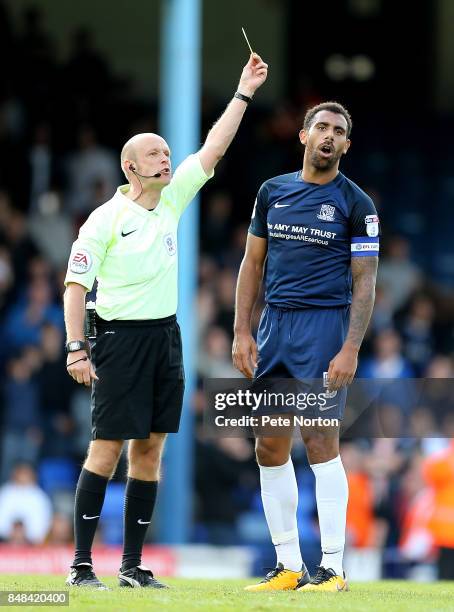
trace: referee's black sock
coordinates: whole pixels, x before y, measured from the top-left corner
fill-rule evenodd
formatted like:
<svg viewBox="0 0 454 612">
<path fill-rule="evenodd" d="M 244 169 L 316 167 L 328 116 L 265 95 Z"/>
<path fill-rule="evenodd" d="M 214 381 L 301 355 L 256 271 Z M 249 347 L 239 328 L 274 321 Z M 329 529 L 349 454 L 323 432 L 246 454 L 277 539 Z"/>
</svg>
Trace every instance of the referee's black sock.
<svg viewBox="0 0 454 612">
<path fill-rule="evenodd" d="M 74 565 L 81 563 L 92 563 L 91 552 L 94 537 L 104 501 L 108 478 L 98 475 L 83 468 L 80 474 L 76 490 L 74 514 L 75 548 L 75 554 Z"/>
<path fill-rule="evenodd" d="M 124 571 L 141 564 L 141 558 L 143 545 L 145 538 L 146 532 L 152 516 L 156 498 L 158 481 L 144 481 L 128 477 L 125 495 L 124 516 L 124 545 L 121 570 Z"/>
</svg>

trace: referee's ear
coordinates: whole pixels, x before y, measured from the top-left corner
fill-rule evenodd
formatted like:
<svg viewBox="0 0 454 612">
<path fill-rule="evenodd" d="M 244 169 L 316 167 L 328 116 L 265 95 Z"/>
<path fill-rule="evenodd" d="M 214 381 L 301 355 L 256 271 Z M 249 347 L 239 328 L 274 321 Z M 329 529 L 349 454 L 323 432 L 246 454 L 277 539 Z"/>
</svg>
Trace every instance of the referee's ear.
<svg viewBox="0 0 454 612">
<path fill-rule="evenodd" d="M 125 159 L 122 162 L 122 170 L 125 175 L 125 176 L 129 183 L 129 176 L 130 170 L 131 160 Z"/>
</svg>

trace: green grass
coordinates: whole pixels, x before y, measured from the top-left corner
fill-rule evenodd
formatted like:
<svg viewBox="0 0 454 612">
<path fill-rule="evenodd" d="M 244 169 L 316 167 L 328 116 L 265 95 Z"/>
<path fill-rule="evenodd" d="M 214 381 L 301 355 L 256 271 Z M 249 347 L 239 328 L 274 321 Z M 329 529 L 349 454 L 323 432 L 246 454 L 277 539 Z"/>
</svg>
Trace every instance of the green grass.
<svg viewBox="0 0 454 612">
<path fill-rule="evenodd" d="M 332 612 L 398 612 L 402 611 L 421 612 L 446 612 L 454 609 L 454 582 L 423 584 L 404 581 L 382 581 L 371 583 L 353 583 L 348 593 L 311 593 L 285 592 L 270 594 L 247 593 L 242 588 L 251 580 L 223 580 L 169 579 L 165 581 L 172 587 L 166 591 L 130 589 L 121 589 L 116 586 L 116 578 L 108 577 L 104 582 L 114 590 L 108 592 L 71 588 L 69 610 L 98 610 L 102 612 L 156 610 L 180 612 L 205 610 L 211 612 L 255 611 L 308 610 Z M 64 577 L 31 575 L 0 575 L 0 590 L 64 590 Z M 37 610 L 31 607 L 20 607 L 29 610 Z M 48 606 L 39 606 L 42 611 Z"/>
</svg>

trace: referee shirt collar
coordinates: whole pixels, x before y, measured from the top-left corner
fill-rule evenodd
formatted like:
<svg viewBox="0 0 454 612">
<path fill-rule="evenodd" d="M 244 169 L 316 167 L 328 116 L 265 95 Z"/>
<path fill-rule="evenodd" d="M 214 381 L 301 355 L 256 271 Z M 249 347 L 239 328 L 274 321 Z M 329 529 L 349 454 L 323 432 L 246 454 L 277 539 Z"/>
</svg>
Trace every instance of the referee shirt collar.
<svg viewBox="0 0 454 612">
<path fill-rule="evenodd" d="M 128 208 L 141 215 L 148 218 L 150 214 L 158 214 L 161 207 L 161 199 L 158 203 L 154 210 L 148 210 L 139 204 L 138 204 L 124 195 L 129 191 L 130 187 L 131 186 L 128 184 L 118 186 L 115 197 L 119 198 Z"/>
</svg>

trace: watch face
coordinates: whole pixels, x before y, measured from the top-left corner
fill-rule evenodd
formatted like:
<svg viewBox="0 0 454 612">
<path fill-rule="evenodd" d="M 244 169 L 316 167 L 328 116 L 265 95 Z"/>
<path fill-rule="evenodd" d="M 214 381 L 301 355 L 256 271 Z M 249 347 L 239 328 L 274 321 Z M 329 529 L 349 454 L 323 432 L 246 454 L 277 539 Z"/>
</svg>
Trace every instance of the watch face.
<svg viewBox="0 0 454 612">
<path fill-rule="evenodd" d="M 69 341 L 67 345 L 67 351 L 70 352 L 79 350 L 83 348 L 84 348 L 85 344 L 83 341 Z"/>
</svg>

